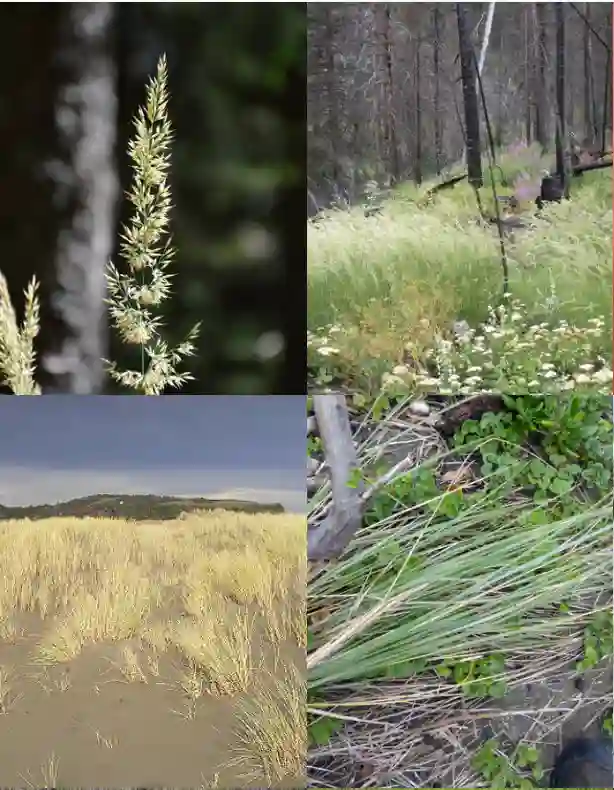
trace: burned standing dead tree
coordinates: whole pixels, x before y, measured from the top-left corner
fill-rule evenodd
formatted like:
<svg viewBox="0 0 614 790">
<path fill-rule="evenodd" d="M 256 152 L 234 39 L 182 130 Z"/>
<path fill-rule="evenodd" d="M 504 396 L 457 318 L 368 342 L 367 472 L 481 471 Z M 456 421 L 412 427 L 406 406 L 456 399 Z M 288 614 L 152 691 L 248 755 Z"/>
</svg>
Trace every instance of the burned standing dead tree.
<svg viewBox="0 0 614 790">
<path fill-rule="evenodd" d="M 441 38 L 442 16 L 439 6 L 435 3 L 433 7 L 433 69 L 434 91 L 434 102 L 433 106 L 435 130 L 435 162 L 437 175 L 441 174 L 441 165 L 443 157 L 443 136 L 441 112 L 441 101 L 440 97 L 441 89 L 440 63 L 441 49 Z"/>
<path fill-rule="evenodd" d="M 565 11 L 562 3 L 555 3 L 556 25 L 556 66 L 555 70 L 556 92 L 556 114 L 557 118 L 555 142 L 556 148 L 556 176 L 565 197 L 569 197 L 569 180 L 567 174 L 568 164 L 565 150 L 567 138 L 566 127 L 565 84 Z M 554 182 L 545 188 L 554 190 L 555 186 Z"/>
<path fill-rule="evenodd" d="M 548 97 L 546 76 L 547 64 L 547 37 L 546 8 L 544 3 L 534 2 L 533 7 L 535 20 L 537 43 L 537 60 L 535 78 L 535 103 L 534 126 L 534 137 L 540 145 L 543 153 L 548 147 L 547 117 L 548 113 Z"/>
<path fill-rule="evenodd" d="M 455 123 L 455 103 L 461 104 L 459 44 L 456 4 L 432 4 L 431 8 L 414 4 L 338 4 L 334 44 L 336 56 L 334 78 L 337 85 L 336 104 L 332 104 L 327 88 L 330 78 L 326 5 L 310 3 L 309 52 L 310 176 L 319 184 L 331 175 L 331 139 L 343 142 L 341 153 L 348 178 L 358 190 L 369 176 L 382 181 L 396 174 L 398 156 L 401 179 L 429 179 L 437 173 L 443 182 L 448 168 L 466 155 L 465 118 L 461 107 L 462 124 Z M 489 25 L 488 17 L 493 7 L 492 32 L 484 66 L 485 87 L 491 109 L 497 150 L 521 143 L 539 142 L 544 152 L 554 151 L 555 127 L 555 5 L 551 3 L 511 4 L 482 4 L 481 8 L 465 3 L 457 10 L 466 11 L 465 24 L 480 63 L 482 59 L 475 40 L 480 37 L 483 53 Z M 588 27 L 570 2 L 565 8 L 567 59 L 567 121 L 594 141 L 601 133 L 601 121 L 607 98 L 607 118 L 611 117 L 609 92 L 604 89 L 611 84 L 601 39 L 608 41 L 608 13 L 604 4 L 590 4 Z M 398 147 L 390 146 L 389 124 L 395 123 Z M 589 105 L 582 100 L 587 79 L 591 87 Z M 576 104 L 573 122 L 568 108 L 572 95 Z M 388 69 L 385 51 L 390 47 L 392 70 Z M 334 116 L 341 127 L 333 132 L 330 122 Z M 568 68 L 573 52 L 578 68 Z M 484 126 L 479 130 L 484 150 Z M 583 44 L 590 57 L 583 59 Z M 393 85 L 392 103 L 388 86 Z"/>
<path fill-rule="evenodd" d="M 460 58 L 466 133 L 468 178 L 470 183 L 476 188 L 482 187 L 483 183 L 481 159 L 479 117 L 478 102 L 476 86 L 476 75 L 474 67 L 474 52 L 471 44 L 469 27 L 465 5 L 457 2 L 456 7 L 459 42 L 459 52 Z"/>
</svg>

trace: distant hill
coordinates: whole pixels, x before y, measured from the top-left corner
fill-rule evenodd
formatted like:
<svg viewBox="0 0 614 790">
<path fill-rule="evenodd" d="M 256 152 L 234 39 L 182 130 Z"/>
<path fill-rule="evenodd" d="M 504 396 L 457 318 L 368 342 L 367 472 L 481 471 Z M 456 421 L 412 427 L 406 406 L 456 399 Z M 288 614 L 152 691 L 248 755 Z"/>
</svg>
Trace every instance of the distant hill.
<svg viewBox="0 0 614 790">
<path fill-rule="evenodd" d="M 99 494 L 75 499 L 62 503 L 21 507 L 7 507 L 0 504 L 0 520 L 15 519 L 28 519 L 35 520 L 61 516 L 80 517 L 116 517 L 138 520 L 161 519 L 175 519 L 183 512 L 198 510 L 221 510 L 251 513 L 284 513 L 285 509 L 281 504 L 275 503 L 262 504 L 258 502 L 228 499 L 185 498 L 149 495 L 119 495 Z"/>
</svg>

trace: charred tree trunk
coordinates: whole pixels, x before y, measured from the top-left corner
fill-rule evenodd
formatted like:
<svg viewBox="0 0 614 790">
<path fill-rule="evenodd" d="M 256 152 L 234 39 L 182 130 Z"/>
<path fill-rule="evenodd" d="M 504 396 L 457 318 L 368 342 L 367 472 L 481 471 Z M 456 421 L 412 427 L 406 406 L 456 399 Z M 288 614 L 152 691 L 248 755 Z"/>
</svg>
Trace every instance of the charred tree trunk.
<svg viewBox="0 0 614 790">
<path fill-rule="evenodd" d="M 564 8 L 562 3 L 555 3 L 556 31 L 556 64 L 555 68 L 556 78 L 556 115 L 557 119 L 556 138 L 556 174 L 566 196 L 568 196 L 567 164 L 565 155 L 567 135 L 566 130 L 565 79 L 565 25 Z"/>
<path fill-rule="evenodd" d="M 396 121 L 394 103 L 394 92 L 393 65 L 391 34 L 392 29 L 391 18 L 390 4 L 386 3 L 384 6 L 385 22 L 384 37 L 384 47 L 387 79 L 385 88 L 386 92 L 386 101 L 389 145 L 392 174 L 392 178 L 391 183 L 396 183 L 400 178 L 399 155 L 396 131 Z"/>
<path fill-rule="evenodd" d="M 335 47 L 335 9 L 331 6 L 326 6 L 325 23 L 326 53 L 326 76 L 325 80 L 327 104 L 329 123 L 328 138 L 330 142 L 331 168 L 331 177 L 336 191 L 339 192 L 340 182 L 340 147 L 339 143 L 340 131 L 340 120 L 336 88 Z"/>
<path fill-rule="evenodd" d="M 436 3 L 433 10 L 433 58 L 434 80 L 434 105 L 435 159 L 437 176 L 441 173 L 443 153 L 440 90 L 440 60 L 441 38 L 441 11 Z"/>
<path fill-rule="evenodd" d="M 496 74 L 496 93 L 497 97 L 496 120 L 494 134 L 494 143 L 497 150 L 503 147 L 504 134 L 503 131 L 503 90 L 501 74 L 502 72 L 502 57 L 504 42 L 503 30 L 500 28 L 498 39 L 498 52 Z"/>
<path fill-rule="evenodd" d="M 104 376 L 103 359 L 107 354 L 107 337 L 105 297 L 105 269 L 113 251 L 115 214 L 118 185 L 114 162 L 116 119 L 115 71 L 112 53 L 111 29 L 114 11 L 111 3 L 70 3 L 62 6 L 57 53 L 54 68 L 56 145 L 53 158 L 47 161 L 46 172 L 53 185 L 53 196 L 58 218 L 55 248 L 51 254 L 51 270 L 43 282 L 43 302 L 49 306 L 47 320 L 43 317 L 41 360 L 41 383 L 44 393 L 96 394 L 102 391 Z"/>
<path fill-rule="evenodd" d="M 525 134 L 527 145 L 530 145 L 532 141 L 532 131 L 533 127 L 532 120 L 533 113 L 532 76 L 531 60 L 530 9 L 527 5 L 523 7 L 524 36 L 524 71 L 525 93 Z"/>
<path fill-rule="evenodd" d="M 592 56 L 591 37 L 589 25 L 591 17 L 590 3 L 584 2 L 584 12 L 587 22 L 584 26 L 583 31 L 583 80 L 584 116 L 583 120 L 584 132 L 584 136 L 587 141 L 593 142 L 595 126 L 592 112 L 594 104 L 593 89 L 592 60 Z"/>
<path fill-rule="evenodd" d="M 416 40 L 415 63 L 415 108 L 416 112 L 415 121 L 415 153 L 414 180 L 417 185 L 422 185 L 422 119 L 421 96 L 421 55 L 420 51 L 421 41 L 419 36 Z"/>
<path fill-rule="evenodd" d="M 611 104 L 612 52 L 610 47 L 607 51 L 604 87 L 603 118 L 601 133 L 601 151 L 607 150 L 605 145 L 612 146 L 612 141 L 611 137 L 612 131 L 612 121 Z M 612 19 L 611 6 L 607 8 L 608 29 L 612 29 Z M 610 140 L 606 142 L 606 131 L 608 128 L 608 121 L 610 132 Z"/>
<path fill-rule="evenodd" d="M 547 100 L 546 75 L 547 31 L 545 3 L 536 2 L 532 5 L 534 11 L 537 42 L 537 62 L 535 80 L 535 137 L 544 152 L 549 149 L 549 140 L 547 122 L 548 104 Z"/>
<path fill-rule="evenodd" d="M 458 3 L 456 8 L 459 42 L 460 61 L 467 144 L 467 162 L 469 182 L 476 187 L 481 187 L 483 183 L 481 164 L 479 114 L 476 86 L 476 72 L 475 57 L 471 43 L 466 9 L 464 4 Z"/>
</svg>

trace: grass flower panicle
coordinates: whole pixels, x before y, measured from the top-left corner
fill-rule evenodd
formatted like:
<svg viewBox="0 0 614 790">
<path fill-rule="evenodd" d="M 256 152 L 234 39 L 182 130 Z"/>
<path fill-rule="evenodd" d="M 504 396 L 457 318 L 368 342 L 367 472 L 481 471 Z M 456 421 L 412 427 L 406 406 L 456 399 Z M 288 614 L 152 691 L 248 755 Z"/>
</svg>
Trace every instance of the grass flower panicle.
<svg viewBox="0 0 614 790">
<path fill-rule="evenodd" d="M 122 230 L 120 250 L 128 268 L 126 273 L 110 262 L 106 274 L 109 311 L 112 324 L 124 345 L 138 347 L 140 354 L 140 367 L 122 371 L 115 362 L 104 360 L 109 374 L 117 383 L 142 395 L 159 395 L 169 388 L 179 389 L 194 377 L 188 372 L 179 372 L 178 368 L 185 359 L 195 354 L 195 341 L 200 331 L 200 322 L 193 326 L 183 341 L 173 348 L 161 335 L 162 319 L 156 312 L 171 293 L 172 274 L 168 270 L 174 255 L 168 229 L 172 204 L 168 176 L 172 133 L 168 113 L 167 64 L 164 55 L 158 63 L 157 72 L 148 85 L 145 106 L 140 108 L 134 121 L 134 138 L 130 141 L 128 152 L 133 168 L 133 182 L 128 198 L 134 210 L 132 220 Z M 0 273 L 0 373 L 15 395 L 30 395 L 42 393 L 34 378 L 36 368 L 33 342 L 39 331 L 38 283 L 34 277 L 25 293 L 25 316 L 22 328 L 18 327 L 4 276 Z"/>
</svg>

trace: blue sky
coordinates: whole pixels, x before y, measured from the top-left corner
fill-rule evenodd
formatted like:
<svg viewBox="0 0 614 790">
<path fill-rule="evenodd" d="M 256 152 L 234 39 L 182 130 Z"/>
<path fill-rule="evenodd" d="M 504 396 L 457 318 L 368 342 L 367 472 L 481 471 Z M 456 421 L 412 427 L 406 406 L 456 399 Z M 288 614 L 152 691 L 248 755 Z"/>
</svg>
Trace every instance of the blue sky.
<svg viewBox="0 0 614 790">
<path fill-rule="evenodd" d="M 145 493 L 203 495 L 231 491 L 260 492 L 248 498 L 285 500 L 286 507 L 302 510 L 305 481 L 305 398 L 300 396 L 180 396 L 158 397 L 108 396 L 92 397 L 70 396 L 0 397 L 0 504 L 32 504 L 94 493 Z"/>
</svg>

